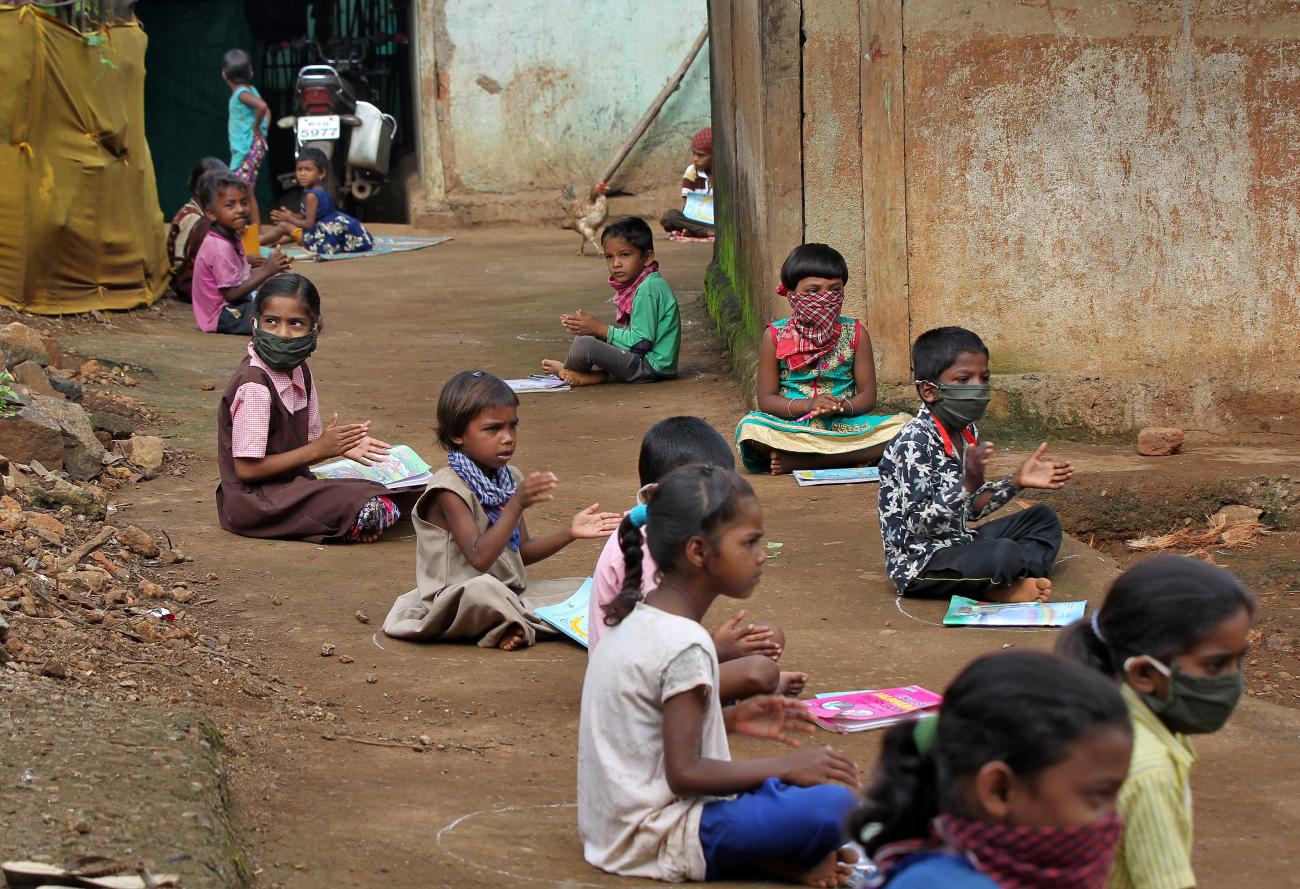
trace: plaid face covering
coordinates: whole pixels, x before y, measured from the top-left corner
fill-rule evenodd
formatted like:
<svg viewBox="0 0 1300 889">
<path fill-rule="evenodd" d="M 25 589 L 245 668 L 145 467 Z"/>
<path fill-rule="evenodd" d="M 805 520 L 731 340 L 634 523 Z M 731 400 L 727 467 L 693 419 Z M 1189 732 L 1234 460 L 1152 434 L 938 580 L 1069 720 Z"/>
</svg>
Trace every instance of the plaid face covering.
<svg viewBox="0 0 1300 889">
<path fill-rule="evenodd" d="M 624 286 L 611 276 L 608 280 L 609 285 L 617 291 L 610 301 L 616 308 L 616 323 L 625 323 L 630 320 L 631 311 L 636 291 L 642 282 L 651 274 L 658 271 L 659 265 L 658 261 L 653 261 L 646 265 L 636 279 Z"/>
<path fill-rule="evenodd" d="M 820 359 L 833 348 L 841 332 L 839 317 L 844 301 L 843 289 L 802 293 L 788 290 L 782 285 L 776 291 L 789 300 L 792 307 L 791 320 L 779 330 L 776 342 L 776 358 L 786 360 L 791 369 L 799 369 Z"/>
<path fill-rule="evenodd" d="M 516 482 L 508 467 L 498 468 L 490 479 L 471 458 L 467 457 L 462 451 L 453 450 L 448 453 L 448 463 L 459 478 L 467 485 L 483 507 L 491 524 L 495 524 L 500 517 L 502 508 L 510 499 L 516 491 Z M 517 523 L 508 542 L 509 549 L 519 551 L 521 536 Z"/>
<path fill-rule="evenodd" d="M 1103 889 L 1121 839 L 1123 822 L 1119 814 L 1113 814 L 1086 826 L 1063 828 L 1026 828 L 979 822 L 944 814 L 935 819 L 934 831 L 947 845 L 973 857 L 980 872 L 994 879 L 1001 889 Z"/>
</svg>

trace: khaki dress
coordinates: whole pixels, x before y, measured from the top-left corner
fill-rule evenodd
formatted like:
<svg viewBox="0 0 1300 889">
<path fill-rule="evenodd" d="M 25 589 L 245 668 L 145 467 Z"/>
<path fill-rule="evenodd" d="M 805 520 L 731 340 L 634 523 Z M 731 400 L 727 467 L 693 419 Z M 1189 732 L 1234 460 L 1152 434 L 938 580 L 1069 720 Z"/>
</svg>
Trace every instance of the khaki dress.
<svg viewBox="0 0 1300 889">
<path fill-rule="evenodd" d="M 382 629 L 388 636 L 415 641 L 476 640 L 481 647 L 495 647 L 512 627 L 522 627 L 525 644 L 532 645 L 538 637 L 555 637 L 558 632 L 532 614 L 534 608 L 564 601 L 581 586 L 581 577 L 528 583 L 521 553 L 507 547 L 485 574 L 473 568 L 450 532 L 424 519 L 423 514 L 441 490 L 452 491 L 470 507 L 480 534 L 489 528 L 489 520 L 483 506 L 449 466 L 434 474 L 411 514 L 417 534 L 416 557 L 416 588 L 398 597 L 386 618 Z M 523 473 L 511 466 L 517 484 Z"/>
</svg>

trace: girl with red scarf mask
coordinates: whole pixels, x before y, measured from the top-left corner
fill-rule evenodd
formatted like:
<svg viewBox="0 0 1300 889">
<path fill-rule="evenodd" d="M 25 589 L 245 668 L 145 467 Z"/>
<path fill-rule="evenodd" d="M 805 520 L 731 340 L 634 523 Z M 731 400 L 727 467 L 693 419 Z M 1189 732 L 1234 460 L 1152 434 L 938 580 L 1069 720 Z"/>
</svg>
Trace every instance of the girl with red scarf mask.
<svg viewBox="0 0 1300 889">
<path fill-rule="evenodd" d="M 1103 889 L 1121 836 L 1122 821 L 1116 811 L 1117 796 L 1128 772 L 1133 736 L 1124 701 L 1114 685 L 1094 671 L 1042 652 L 1012 652 L 986 656 L 969 665 L 948 688 L 938 716 L 894 727 L 887 732 L 877 774 L 852 825 L 879 871 L 868 885 L 910 889 Z"/>
<path fill-rule="evenodd" d="M 874 363 L 869 335 L 859 320 L 841 316 L 848 270 L 843 256 L 826 244 L 805 244 L 795 248 L 783 264 L 778 294 L 790 301 L 791 316 L 770 324 L 761 340 L 757 382 L 757 409 L 742 417 L 735 436 L 746 470 L 777 475 L 797 470 L 860 466 L 878 461 L 886 445 L 911 418 L 909 414 L 872 414 L 877 402 Z"/>
</svg>

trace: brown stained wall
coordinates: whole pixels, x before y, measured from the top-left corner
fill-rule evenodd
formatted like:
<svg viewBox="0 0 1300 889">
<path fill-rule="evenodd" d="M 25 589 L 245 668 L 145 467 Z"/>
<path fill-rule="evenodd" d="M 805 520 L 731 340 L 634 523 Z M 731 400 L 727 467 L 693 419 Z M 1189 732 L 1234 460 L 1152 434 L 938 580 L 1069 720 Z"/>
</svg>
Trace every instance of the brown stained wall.
<svg viewBox="0 0 1300 889">
<path fill-rule="evenodd" d="M 1111 432 L 1155 422 L 1229 433 L 1285 431 L 1300 408 L 1300 39 L 1300 6 L 1286 0 L 1052 0 L 808 0 L 771 5 L 711 0 L 713 30 L 728 29 L 732 107 L 715 107 L 714 129 L 728 132 L 731 173 L 719 179 L 719 264 L 745 270 L 749 314 L 772 317 L 782 310 L 769 295 L 781 261 L 798 237 L 772 184 L 797 175 L 803 240 L 827 240 L 849 257 L 853 286 L 846 313 L 867 316 L 883 381 L 906 383 L 909 338 L 937 324 L 964 324 L 986 337 L 1011 405 L 1060 424 Z M 754 10 L 780 5 L 805 37 L 798 65 L 800 109 L 770 103 L 772 52 L 789 59 L 796 42 L 762 50 Z M 772 151 L 772 135 L 798 127 L 801 157 Z"/>
<path fill-rule="evenodd" d="M 1102 402 L 1123 391 L 1124 410 L 1105 408 L 1098 425 L 1135 425 L 1162 420 L 1210 430 L 1267 431 L 1300 404 L 1297 297 L 1300 133 L 1300 14 L 1281 15 L 1287 4 L 1099 2 L 1032 8 L 1020 3 L 914 0 L 905 6 L 908 230 L 912 332 L 947 323 L 965 323 L 987 338 L 997 369 L 1084 378 Z"/>
</svg>

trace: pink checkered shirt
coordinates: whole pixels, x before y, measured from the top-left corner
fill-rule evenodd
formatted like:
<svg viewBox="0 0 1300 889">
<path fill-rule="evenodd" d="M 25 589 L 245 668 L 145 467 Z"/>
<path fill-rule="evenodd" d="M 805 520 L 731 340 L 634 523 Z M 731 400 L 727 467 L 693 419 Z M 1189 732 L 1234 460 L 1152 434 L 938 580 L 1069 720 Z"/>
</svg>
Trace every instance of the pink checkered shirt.
<svg viewBox="0 0 1300 889">
<path fill-rule="evenodd" d="M 245 383 L 237 391 L 230 407 L 232 423 L 232 457 L 259 459 L 265 458 L 271 408 L 271 394 L 267 387 L 258 383 Z M 251 365 L 264 371 L 275 386 L 280 400 L 288 411 L 295 414 L 305 407 L 308 411 L 308 442 L 313 441 L 321 435 L 322 428 L 315 385 L 307 392 L 302 366 L 295 368 L 291 374 L 280 372 L 266 366 L 255 353 L 250 342 L 248 349 Z"/>
</svg>

